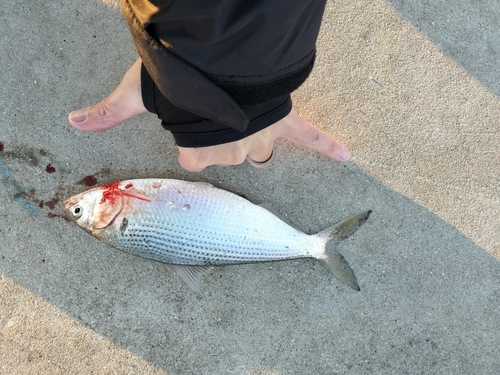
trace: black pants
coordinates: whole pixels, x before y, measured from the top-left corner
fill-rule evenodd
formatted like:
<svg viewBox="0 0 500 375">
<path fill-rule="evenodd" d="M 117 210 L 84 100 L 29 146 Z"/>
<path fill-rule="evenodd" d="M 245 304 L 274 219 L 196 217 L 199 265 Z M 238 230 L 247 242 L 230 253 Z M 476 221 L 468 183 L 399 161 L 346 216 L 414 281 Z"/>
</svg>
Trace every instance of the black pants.
<svg viewBox="0 0 500 375">
<path fill-rule="evenodd" d="M 204 0 L 194 0 L 179 2 L 168 0 L 122 0 L 122 9 L 142 60 L 141 81 L 143 102 L 148 111 L 156 113 L 161 120 L 164 128 L 172 132 L 177 145 L 184 147 L 202 147 L 237 141 L 257 132 L 285 117 L 292 108 L 290 93 L 299 87 L 308 77 L 314 64 L 315 44 L 324 8 L 324 0 L 289 0 L 284 6 L 282 0 L 258 2 L 253 0 L 211 1 L 209 6 Z"/>
<path fill-rule="evenodd" d="M 245 131 L 240 131 L 215 121 L 181 109 L 172 104 L 159 90 L 143 66 L 141 73 L 141 81 L 143 102 L 149 112 L 156 113 L 161 121 L 161 125 L 167 130 L 171 131 L 177 145 L 183 147 L 202 147 L 226 143 L 240 140 L 261 130 L 284 118 L 292 110 L 292 102 L 289 94 L 255 105 L 242 105 L 241 108 L 250 120 Z"/>
</svg>

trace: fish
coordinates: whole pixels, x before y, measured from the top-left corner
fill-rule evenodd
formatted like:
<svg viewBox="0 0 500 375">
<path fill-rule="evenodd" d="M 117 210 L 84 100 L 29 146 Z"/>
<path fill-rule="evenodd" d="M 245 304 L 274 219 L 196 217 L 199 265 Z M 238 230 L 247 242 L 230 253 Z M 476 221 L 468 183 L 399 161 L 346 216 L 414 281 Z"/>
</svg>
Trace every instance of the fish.
<svg viewBox="0 0 500 375">
<path fill-rule="evenodd" d="M 319 260 L 330 272 L 353 289 L 359 291 L 359 285 L 354 273 L 344 257 L 336 250 L 338 243 L 350 236 L 369 218 L 370 210 L 359 213 L 315 234 L 307 234 L 290 225 L 270 208 L 257 205 L 238 195 L 204 182 L 192 182 L 173 179 L 131 179 L 94 188 L 69 198 L 63 204 L 64 216 L 100 240 L 118 249 L 136 256 L 167 264 L 194 292 L 200 292 L 202 276 L 209 272 L 213 267 L 239 264 L 286 260 L 301 258 L 313 258 Z"/>
</svg>

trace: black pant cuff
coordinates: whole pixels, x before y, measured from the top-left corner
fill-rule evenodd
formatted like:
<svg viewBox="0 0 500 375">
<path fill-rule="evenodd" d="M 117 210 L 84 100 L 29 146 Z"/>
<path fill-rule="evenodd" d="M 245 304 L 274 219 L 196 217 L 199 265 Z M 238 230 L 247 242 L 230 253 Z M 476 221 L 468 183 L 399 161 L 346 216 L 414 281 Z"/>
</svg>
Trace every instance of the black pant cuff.
<svg viewBox="0 0 500 375">
<path fill-rule="evenodd" d="M 282 119 L 288 115 L 292 108 L 292 102 L 289 94 L 286 99 L 282 104 L 268 112 L 250 121 L 247 129 L 243 132 L 230 128 L 208 132 L 194 133 L 178 132 L 172 131 L 176 144 L 181 147 L 205 147 L 232 142 L 240 140 L 260 131 Z"/>
</svg>

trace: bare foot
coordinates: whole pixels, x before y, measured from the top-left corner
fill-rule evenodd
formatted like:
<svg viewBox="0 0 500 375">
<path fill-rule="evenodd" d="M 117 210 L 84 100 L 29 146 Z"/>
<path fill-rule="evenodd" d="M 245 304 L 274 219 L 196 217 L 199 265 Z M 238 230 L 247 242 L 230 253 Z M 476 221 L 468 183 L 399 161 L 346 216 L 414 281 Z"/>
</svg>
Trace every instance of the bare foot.
<svg viewBox="0 0 500 375">
<path fill-rule="evenodd" d="M 142 100 L 140 75 L 141 67 L 141 59 L 139 58 L 126 73 L 117 88 L 106 98 L 93 106 L 71 112 L 68 119 L 70 124 L 74 127 L 80 130 L 93 132 L 106 130 L 118 125 L 134 116 L 147 111 Z"/>
<path fill-rule="evenodd" d="M 282 137 L 325 155 L 339 162 L 346 162 L 350 156 L 348 149 L 329 135 L 316 128 L 301 117 L 293 108 L 287 116 L 270 126 L 241 140 L 214 146 L 194 148 L 187 148 L 179 147 L 179 162 L 182 167 L 191 172 L 199 172 L 208 166 L 213 165 L 223 166 L 236 165 L 242 163 L 246 160 L 253 166 L 257 168 L 266 167 L 270 162 L 273 152 L 273 146 L 275 139 Z"/>
</svg>

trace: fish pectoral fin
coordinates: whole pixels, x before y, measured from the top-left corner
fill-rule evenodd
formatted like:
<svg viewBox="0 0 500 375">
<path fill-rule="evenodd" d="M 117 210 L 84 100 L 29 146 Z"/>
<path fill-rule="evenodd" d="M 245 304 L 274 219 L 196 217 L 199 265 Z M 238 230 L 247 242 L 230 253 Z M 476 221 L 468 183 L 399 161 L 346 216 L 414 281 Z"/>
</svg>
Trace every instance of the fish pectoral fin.
<svg viewBox="0 0 500 375">
<path fill-rule="evenodd" d="M 175 272 L 194 292 L 199 293 L 201 289 L 201 277 L 208 273 L 214 266 L 194 266 L 180 265 L 168 264 L 171 270 Z"/>
</svg>

